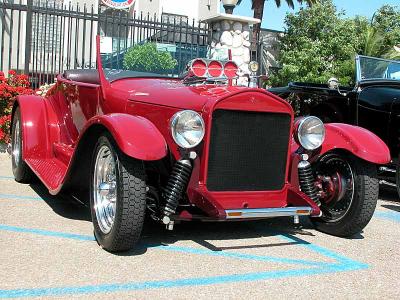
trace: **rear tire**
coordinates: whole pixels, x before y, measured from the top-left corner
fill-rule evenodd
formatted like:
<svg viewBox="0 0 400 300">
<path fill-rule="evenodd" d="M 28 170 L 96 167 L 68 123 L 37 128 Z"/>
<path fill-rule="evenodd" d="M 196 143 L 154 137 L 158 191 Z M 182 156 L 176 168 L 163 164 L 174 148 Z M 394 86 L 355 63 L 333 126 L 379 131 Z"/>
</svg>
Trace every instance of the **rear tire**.
<svg viewBox="0 0 400 300">
<path fill-rule="evenodd" d="M 23 129 L 21 125 L 22 124 L 21 119 L 20 109 L 21 108 L 17 107 L 14 113 L 12 125 L 11 136 L 11 144 L 12 168 L 14 177 L 17 182 L 24 183 L 30 183 L 33 178 L 33 173 L 29 167 L 25 162 L 22 157 L 23 145 Z"/>
<path fill-rule="evenodd" d="M 344 215 L 339 218 L 330 220 L 324 217 L 311 219 L 317 230 L 333 235 L 343 237 L 349 237 L 362 231 L 372 218 L 376 207 L 379 191 L 379 182 L 377 176 L 377 167 L 372 164 L 355 157 L 349 156 L 335 155 L 333 156 L 340 157 L 343 161 L 347 162 L 350 167 L 354 180 L 353 190 L 354 189 L 352 200 Z M 324 202 L 321 206 L 322 212 L 324 207 Z"/>
<path fill-rule="evenodd" d="M 110 134 L 106 133 L 99 138 L 94 150 L 92 162 L 91 190 L 90 195 L 91 212 L 95 236 L 100 246 L 110 252 L 117 252 L 129 250 L 135 246 L 139 239 L 142 231 L 145 216 L 146 206 L 146 191 L 145 172 L 142 162 L 128 157 L 119 150 Z"/>
</svg>

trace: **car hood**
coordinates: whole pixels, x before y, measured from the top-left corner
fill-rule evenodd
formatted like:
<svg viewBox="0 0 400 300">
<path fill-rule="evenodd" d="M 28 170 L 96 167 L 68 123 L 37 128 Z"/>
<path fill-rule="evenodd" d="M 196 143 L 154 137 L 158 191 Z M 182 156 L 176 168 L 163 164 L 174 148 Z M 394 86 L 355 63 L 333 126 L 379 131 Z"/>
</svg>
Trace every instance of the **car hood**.
<svg viewBox="0 0 400 300">
<path fill-rule="evenodd" d="M 182 83 L 182 80 L 147 78 L 134 78 L 115 81 L 111 85 L 112 87 L 121 91 L 128 92 L 128 100 L 149 103 L 157 105 L 173 107 L 183 109 L 189 109 L 197 111 L 201 111 L 206 103 L 211 101 L 215 102 L 222 98 L 249 90 L 245 87 L 241 87 L 221 85 L 213 85 L 209 84 L 194 86 L 189 86 Z"/>
</svg>

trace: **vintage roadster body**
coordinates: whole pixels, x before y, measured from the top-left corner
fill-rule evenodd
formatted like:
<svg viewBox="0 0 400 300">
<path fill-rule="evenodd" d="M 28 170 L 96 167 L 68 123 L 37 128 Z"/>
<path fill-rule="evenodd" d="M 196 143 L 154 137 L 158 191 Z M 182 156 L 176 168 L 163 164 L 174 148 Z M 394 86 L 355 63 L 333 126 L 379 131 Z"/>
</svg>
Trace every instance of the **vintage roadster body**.
<svg viewBox="0 0 400 300">
<path fill-rule="evenodd" d="M 340 87 L 318 84 L 295 82 L 291 83 L 286 87 L 269 89 L 274 93 L 285 99 L 297 100 L 300 115 L 313 115 L 318 117 L 326 123 L 333 122 L 340 122 L 363 127 L 373 132 L 378 136 L 388 145 L 391 152 L 392 162 L 388 165 L 380 166 L 378 175 L 382 184 L 397 187 L 400 196 L 400 166 L 399 162 L 400 148 L 399 140 L 400 136 L 399 128 L 400 124 L 400 61 L 396 61 L 359 55 L 356 59 L 356 85 L 352 87 Z"/>
<path fill-rule="evenodd" d="M 236 71 L 234 63 L 196 59 L 189 63 L 186 76 L 178 77 L 145 73 L 138 70 L 119 70 L 104 68 L 108 61 L 98 52 L 98 70 L 70 70 L 58 76 L 56 85 L 44 97 L 20 96 L 13 107 L 12 146 L 13 171 L 17 181 L 28 182 L 34 172 L 53 195 L 64 192 L 90 203 L 95 235 L 100 245 L 109 251 L 123 251 L 134 247 L 140 236 L 146 215 L 172 229 L 175 222 L 192 220 L 213 221 L 250 220 L 285 216 L 289 217 L 310 216 L 319 230 L 340 236 L 348 236 L 361 231 L 372 217 L 378 196 L 376 165 L 390 162 L 390 155 L 386 144 L 372 133 L 361 128 L 343 124 L 324 124 L 315 117 L 295 119 L 293 110 L 287 102 L 263 89 L 234 86 L 231 78 Z"/>
</svg>

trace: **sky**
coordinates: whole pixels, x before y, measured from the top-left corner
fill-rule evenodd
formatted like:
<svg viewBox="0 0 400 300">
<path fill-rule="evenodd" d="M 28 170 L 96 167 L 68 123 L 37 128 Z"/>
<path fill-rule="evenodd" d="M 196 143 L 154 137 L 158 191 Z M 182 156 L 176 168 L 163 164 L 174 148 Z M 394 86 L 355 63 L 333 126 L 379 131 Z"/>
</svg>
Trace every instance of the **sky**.
<svg viewBox="0 0 400 300">
<path fill-rule="evenodd" d="M 375 11 L 385 4 L 387 4 L 400 7 L 400 0 L 334 0 L 334 3 L 339 10 L 344 10 L 347 16 L 351 17 L 357 15 L 359 15 L 371 18 Z M 281 1 L 281 7 L 277 8 L 274 0 L 265 0 L 264 16 L 262 22 L 262 28 L 265 28 L 277 30 L 284 30 L 284 19 L 287 12 L 292 12 L 294 11 L 287 6 L 285 1 Z M 243 0 L 241 4 L 234 9 L 234 14 L 253 17 L 253 12 L 251 9 L 251 0 Z M 299 9 L 299 4 L 295 2 L 295 11 Z"/>
</svg>

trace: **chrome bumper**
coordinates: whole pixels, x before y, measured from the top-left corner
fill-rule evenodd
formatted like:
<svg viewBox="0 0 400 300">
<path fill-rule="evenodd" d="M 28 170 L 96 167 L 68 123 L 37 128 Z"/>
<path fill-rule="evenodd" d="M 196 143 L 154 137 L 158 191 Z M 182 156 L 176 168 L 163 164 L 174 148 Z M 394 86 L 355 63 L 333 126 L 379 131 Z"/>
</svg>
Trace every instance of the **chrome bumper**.
<svg viewBox="0 0 400 300">
<path fill-rule="evenodd" d="M 264 218 L 283 217 L 296 216 L 300 216 L 311 215 L 312 209 L 311 207 L 286 207 L 284 208 L 270 208 L 248 209 L 234 209 L 225 211 L 226 215 L 226 219 L 247 219 Z"/>
</svg>

